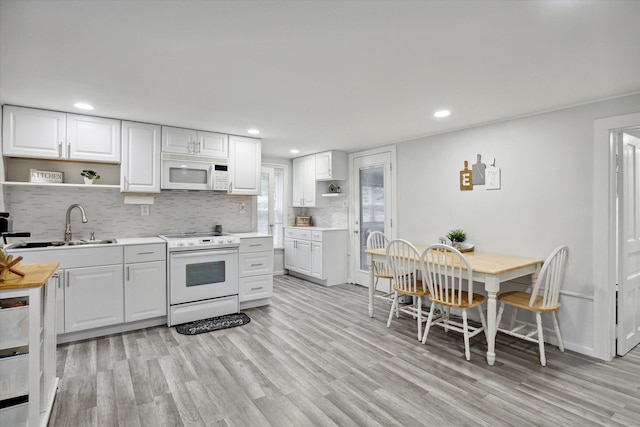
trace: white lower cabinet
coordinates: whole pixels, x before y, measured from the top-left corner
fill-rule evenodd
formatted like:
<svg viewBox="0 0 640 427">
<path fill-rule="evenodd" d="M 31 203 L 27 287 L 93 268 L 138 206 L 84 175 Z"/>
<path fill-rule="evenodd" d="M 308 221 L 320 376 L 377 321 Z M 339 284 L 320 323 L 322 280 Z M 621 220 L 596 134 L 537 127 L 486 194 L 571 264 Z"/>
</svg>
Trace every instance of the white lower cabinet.
<svg viewBox="0 0 640 427">
<path fill-rule="evenodd" d="M 239 251 L 239 280 L 240 284 L 239 293 L 240 309 L 253 307 L 268 304 L 273 292 L 273 237 L 267 235 L 255 237 L 255 235 L 251 237 L 241 237 L 241 243 Z"/>
<path fill-rule="evenodd" d="M 129 322 L 152 318 L 166 315 L 167 311 L 166 296 L 166 250 L 164 244 L 153 244 L 151 245 L 133 245 L 125 247 L 125 279 L 124 284 L 125 322 Z"/>
<path fill-rule="evenodd" d="M 347 277 L 347 231 L 343 229 L 337 229 L 306 227 L 285 227 L 285 268 L 295 275 L 300 275 L 304 278 L 326 286 L 346 283 Z"/>
<path fill-rule="evenodd" d="M 153 239 L 151 243 L 67 248 L 58 248 L 47 250 L 19 250 L 9 251 L 14 257 L 23 256 L 26 263 L 38 263 L 57 262 L 61 265 L 53 277 L 57 279 L 55 284 L 56 332 L 60 343 L 72 341 L 166 323 L 166 244 L 158 239 Z"/>
<path fill-rule="evenodd" d="M 122 323 L 124 319 L 123 268 L 123 265 L 114 265 L 69 269 L 65 271 L 66 276 L 65 297 L 65 333 L 73 332 Z"/>
</svg>

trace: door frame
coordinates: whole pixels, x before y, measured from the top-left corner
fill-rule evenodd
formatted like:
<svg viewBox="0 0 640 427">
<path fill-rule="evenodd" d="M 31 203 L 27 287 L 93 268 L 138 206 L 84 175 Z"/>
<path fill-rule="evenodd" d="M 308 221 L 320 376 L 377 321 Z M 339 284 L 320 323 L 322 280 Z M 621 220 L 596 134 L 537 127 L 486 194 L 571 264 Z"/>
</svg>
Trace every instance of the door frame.
<svg viewBox="0 0 640 427">
<path fill-rule="evenodd" d="M 594 120 L 594 151 L 593 162 L 594 178 L 593 182 L 594 206 L 593 226 L 594 294 L 594 341 L 593 356 L 603 360 L 611 360 L 616 354 L 616 275 L 618 266 L 616 260 L 617 240 L 617 229 L 616 199 L 617 193 L 616 160 L 617 147 L 610 136 L 612 132 L 617 132 L 624 129 L 640 126 L 640 113 L 635 113 L 624 115 Z M 603 321 L 595 321 L 596 316 Z"/>
<path fill-rule="evenodd" d="M 391 160 L 390 181 L 390 187 L 391 201 L 392 205 L 391 210 L 390 232 L 386 233 L 390 239 L 397 238 L 398 221 L 397 190 L 397 176 L 396 172 L 397 168 L 396 144 L 392 144 L 371 149 L 349 153 L 348 158 L 348 177 L 352 177 L 354 172 L 353 169 L 354 158 L 386 153 L 390 153 Z M 355 256 L 353 252 L 355 248 L 355 204 L 357 200 L 355 184 L 352 179 L 349 179 L 349 204 L 348 217 L 349 221 L 348 225 L 349 243 L 348 251 L 349 263 L 347 282 L 353 284 L 356 270 L 358 266 L 355 265 Z"/>
</svg>

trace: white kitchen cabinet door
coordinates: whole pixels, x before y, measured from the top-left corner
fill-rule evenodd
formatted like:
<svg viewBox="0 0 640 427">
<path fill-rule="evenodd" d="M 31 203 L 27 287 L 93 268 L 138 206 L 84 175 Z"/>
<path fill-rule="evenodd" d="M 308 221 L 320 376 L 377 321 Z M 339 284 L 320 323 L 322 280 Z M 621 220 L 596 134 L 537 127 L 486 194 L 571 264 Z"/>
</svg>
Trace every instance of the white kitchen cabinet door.
<svg viewBox="0 0 640 427">
<path fill-rule="evenodd" d="M 66 152 L 66 114 L 59 112 L 11 106 L 3 106 L 3 155 L 20 157 L 60 159 Z"/>
<path fill-rule="evenodd" d="M 64 270 L 57 270 L 52 277 L 55 278 L 56 294 L 56 334 L 62 334 L 65 332 L 64 313 L 65 313 L 64 306 L 64 297 L 65 277 Z"/>
<path fill-rule="evenodd" d="M 311 276 L 319 279 L 323 279 L 323 247 L 322 243 L 318 242 L 311 242 L 311 263 L 310 274 Z"/>
<path fill-rule="evenodd" d="M 195 154 L 197 139 L 197 132 L 194 130 L 174 127 L 162 126 L 162 152 L 176 153 L 181 154 Z"/>
<path fill-rule="evenodd" d="M 127 264 L 125 267 L 125 281 L 124 290 L 125 312 L 125 321 L 129 322 L 162 316 L 166 315 L 166 264 L 163 260 L 150 262 Z"/>
<path fill-rule="evenodd" d="M 233 135 L 229 137 L 229 163 L 228 167 L 229 175 L 229 194 L 244 195 L 260 195 L 261 160 L 261 140 L 253 138 L 241 137 Z"/>
<path fill-rule="evenodd" d="M 315 155 L 316 161 L 316 167 L 315 180 L 347 180 L 348 168 L 347 153 L 340 151 L 329 151 L 327 152 L 318 153 Z"/>
<path fill-rule="evenodd" d="M 73 332 L 122 323 L 124 318 L 123 264 L 70 269 L 66 269 L 65 306 L 65 333 Z"/>
<path fill-rule="evenodd" d="M 220 158 L 228 158 L 228 135 L 219 133 L 198 131 L 197 136 L 196 154 Z"/>
<path fill-rule="evenodd" d="M 284 239 L 284 268 L 290 270 L 296 271 L 297 269 L 295 239 Z"/>
<path fill-rule="evenodd" d="M 293 188 L 292 192 L 293 204 L 294 207 L 312 207 L 316 206 L 316 164 L 315 155 L 311 155 L 293 159 Z"/>
<path fill-rule="evenodd" d="M 160 161 L 161 139 L 161 126 L 149 124 L 123 121 L 122 126 L 122 158 L 120 183 L 122 192 L 151 193 L 160 193 Z"/>
<path fill-rule="evenodd" d="M 311 241 L 305 240 L 289 239 L 285 239 L 285 268 L 302 274 L 310 275 L 311 271 Z"/>
<path fill-rule="evenodd" d="M 117 120 L 83 115 L 67 114 L 67 137 L 68 141 L 66 158 L 70 160 L 83 160 L 110 163 L 120 163 L 121 157 L 121 121 Z"/>
</svg>

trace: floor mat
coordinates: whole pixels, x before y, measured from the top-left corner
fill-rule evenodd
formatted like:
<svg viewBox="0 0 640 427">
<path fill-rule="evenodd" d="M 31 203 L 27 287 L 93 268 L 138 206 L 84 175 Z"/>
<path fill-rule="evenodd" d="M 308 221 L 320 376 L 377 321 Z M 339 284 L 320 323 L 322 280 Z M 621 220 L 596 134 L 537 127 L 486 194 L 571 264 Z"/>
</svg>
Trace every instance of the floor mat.
<svg viewBox="0 0 640 427">
<path fill-rule="evenodd" d="M 176 326 L 176 331 L 181 334 L 188 335 L 192 335 L 240 326 L 248 323 L 252 320 L 245 314 L 241 313 L 226 315 L 210 318 L 187 323 Z"/>
</svg>

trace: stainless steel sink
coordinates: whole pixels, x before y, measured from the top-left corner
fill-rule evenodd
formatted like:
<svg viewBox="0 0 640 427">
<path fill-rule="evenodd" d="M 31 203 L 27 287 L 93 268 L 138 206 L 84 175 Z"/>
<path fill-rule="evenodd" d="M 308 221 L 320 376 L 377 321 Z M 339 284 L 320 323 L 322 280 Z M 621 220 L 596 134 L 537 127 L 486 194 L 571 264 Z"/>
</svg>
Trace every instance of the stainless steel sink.
<svg viewBox="0 0 640 427">
<path fill-rule="evenodd" d="M 36 248 L 59 247 L 67 246 L 90 245 L 97 245 L 112 244 L 117 243 L 116 239 L 105 239 L 101 240 L 74 240 L 69 242 L 59 241 L 31 242 L 25 242 L 15 243 L 8 246 L 7 249 L 23 249 Z"/>
<path fill-rule="evenodd" d="M 9 249 L 16 249 L 37 248 L 54 247 L 58 246 L 62 246 L 66 245 L 64 241 L 48 241 L 44 242 L 25 242 L 15 243 L 8 246 Z"/>
<path fill-rule="evenodd" d="M 113 244 L 118 242 L 114 239 L 105 239 L 103 240 L 76 240 L 68 242 L 64 244 L 70 246 L 85 245 L 92 245 Z"/>
</svg>

